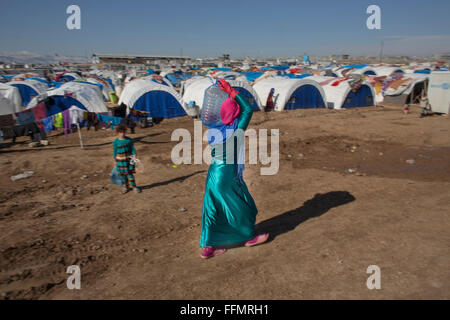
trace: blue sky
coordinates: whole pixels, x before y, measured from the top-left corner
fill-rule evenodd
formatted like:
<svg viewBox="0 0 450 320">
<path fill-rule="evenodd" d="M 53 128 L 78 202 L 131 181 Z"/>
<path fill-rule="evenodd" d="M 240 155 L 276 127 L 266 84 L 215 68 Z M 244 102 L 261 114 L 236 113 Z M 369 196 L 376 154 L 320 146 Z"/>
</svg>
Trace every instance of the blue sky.
<svg viewBox="0 0 450 320">
<path fill-rule="evenodd" d="M 24 50 L 37 53 L 85 56 L 94 53 L 112 53 L 178 55 L 182 54 L 194 57 L 217 56 L 228 52 L 234 57 L 254 56 L 258 57 L 281 56 L 296 56 L 300 54 L 321 55 L 348 53 L 352 55 L 378 55 L 381 41 L 385 41 L 385 54 L 408 55 L 430 55 L 450 50 L 450 0 L 391 0 L 387 1 L 365 0 L 304 1 L 298 0 L 235 0 L 221 1 L 191 0 L 185 1 L 119 0 L 0 0 L 0 51 L 16 52 Z M 366 26 L 366 9 L 371 3 L 381 6 L 382 30 L 368 30 Z M 67 30 L 66 25 L 66 7 L 75 3 L 81 7 L 81 30 Z"/>
</svg>

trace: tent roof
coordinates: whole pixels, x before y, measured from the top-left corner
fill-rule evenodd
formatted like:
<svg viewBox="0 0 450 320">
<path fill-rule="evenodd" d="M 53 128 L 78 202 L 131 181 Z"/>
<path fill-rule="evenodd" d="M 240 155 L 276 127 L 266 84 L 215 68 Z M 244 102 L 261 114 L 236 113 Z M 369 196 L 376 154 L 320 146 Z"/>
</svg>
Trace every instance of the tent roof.
<svg viewBox="0 0 450 320">
<path fill-rule="evenodd" d="M 155 82 L 157 80 L 154 80 L 153 75 L 148 75 L 150 76 L 145 76 L 140 78 L 140 79 L 145 80 L 152 81 L 158 84 L 159 83 Z M 174 87 L 172 83 L 165 77 L 161 77 L 164 83 L 170 87 L 172 88 Z"/>
<path fill-rule="evenodd" d="M 15 107 L 14 108 L 14 112 L 18 112 L 21 111 L 22 107 L 22 99 L 18 88 L 7 84 L 0 83 L 0 95 L 1 95 L 12 102 Z"/>
<path fill-rule="evenodd" d="M 0 93 L 0 115 L 6 115 L 15 113 L 17 111 L 13 102 L 2 95 Z"/>
<path fill-rule="evenodd" d="M 331 84 L 337 80 L 339 80 L 339 78 L 320 76 L 314 76 L 307 78 L 314 81 L 315 81 L 322 86 L 326 96 L 327 103 L 332 103 L 335 109 L 341 109 L 344 104 L 346 99 L 352 88 L 349 84 L 349 80 L 341 82 L 338 86 L 332 86 Z M 372 93 L 374 100 L 376 95 L 374 88 L 367 81 L 363 81 L 361 85 L 365 85 L 369 87 Z"/>
<path fill-rule="evenodd" d="M 202 108 L 205 91 L 210 86 L 216 81 L 211 78 L 205 77 L 191 82 L 186 86 L 185 86 L 182 99 L 182 102 L 184 106 L 188 105 L 190 101 L 194 101 L 196 105 Z"/>
<path fill-rule="evenodd" d="M 23 85 L 27 86 L 31 88 L 39 94 L 42 94 L 46 92 L 48 88 L 48 85 L 40 81 L 32 79 L 27 79 L 23 81 L 12 81 L 6 84 L 13 86 L 16 85 Z"/>
<path fill-rule="evenodd" d="M 103 112 L 107 112 L 108 109 L 104 102 L 102 94 L 99 87 L 95 85 L 91 84 L 76 82 L 68 82 L 56 89 L 48 91 L 48 96 L 63 96 L 71 92 L 73 98 L 80 102 L 89 112 L 94 112 L 98 113 Z"/>
<path fill-rule="evenodd" d="M 169 93 L 181 104 L 181 98 L 179 94 L 171 87 L 166 85 L 155 83 L 157 82 L 141 79 L 137 79 L 128 83 L 123 90 L 119 101 L 119 105 L 123 103 L 127 105 L 127 107 L 131 108 L 141 96 L 151 91 L 164 91 Z"/>
<path fill-rule="evenodd" d="M 361 68 L 355 69 L 350 71 L 350 74 L 357 74 L 361 75 L 365 74 L 365 72 L 371 71 L 375 73 L 376 75 L 376 70 L 373 68 L 369 66 L 366 66 Z"/>
<path fill-rule="evenodd" d="M 73 80 L 78 80 L 82 78 L 76 73 L 64 73 L 66 74 L 62 75 L 62 78 L 66 77 L 70 77 L 69 76 L 73 78 L 75 79 Z"/>
<path fill-rule="evenodd" d="M 377 76 L 389 76 L 393 73 L 396 72 L 400 72 L 404 73 L 404 71 L 402 68 L 396 67 L 382 66 L 378 66 L 380 67 L 374 67 L 373 69 L 375 72 Z"/>
<path fill-rule="evenodd" d="M 419 83 L 424 82 L 427 80 L 429 80 L 430 76 L 426 74 L 405 74 L 405 76 L 401 79 L 409 79 L 413 80 L 406 86 L 401 86 L 396 89 L 392 88 L 387 88 L 385 92 L 385 96 L 394 96 L 402 94 L 406 94 L 409 95 L 412 91 L 415 85 Z"/>
</svg>

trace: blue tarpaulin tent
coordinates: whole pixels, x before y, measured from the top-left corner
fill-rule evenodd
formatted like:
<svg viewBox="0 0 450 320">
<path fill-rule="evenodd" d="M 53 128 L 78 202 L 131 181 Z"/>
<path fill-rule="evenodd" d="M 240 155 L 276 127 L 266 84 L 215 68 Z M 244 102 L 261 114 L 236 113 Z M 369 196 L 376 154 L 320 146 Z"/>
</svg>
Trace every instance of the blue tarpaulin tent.
<svg viewBox="0 0 450 320">
<path fill-rule="evenodd" d="M 241 74 L 245 76 L 247 80 L 247 81 L 252 82 L 259 78 L 260 77 L 265 73 L 261 72 L 243 72 L 239 74 Z"/>
<path fill-rule="evenodd" d="M 187 114 L 176 98 L 168 92 L 155 90 L 146 93 L 139 98 L 134 104 L 131 108 L 141 111 L 145 111 L 149 113 L 149 117 L 158 118 L 156 117 L 166 118 L 166 119 L 184 116 Z"/>
<path fill-rule="evenodd" d="M 315 86 L 311 85 L 304 85 L 296 89 L 285 106 L 285 110 L 303 109 L 316 108 L 325 108 L 325 103 L 319 90 Z"/>
<path fill-rule="evenodd" d="M 35 80 L 28 79 L 24 81 L 14 81 L 7 83 L 10 85 L 18 88 L 22 101 L 22 106 L 27 106 L 32 99 L 32 98 L 41 94 L 45 93 L 48 88 L 48 84 L 46 82 L 42 82 Z"/>
<path fill-rule="evenodd" d="M 280 75 L 283 77 L 287 77 L 293 79 L 302 79 L 313 75 L 309 74 L 303 74 L 299 75 L 291 74 L 287 74 L 285 75 Z"/>
<path fill-rule="evenodd" d="M 38 95 L 38 92 L 37 92 L 32 88 L 31 87 L 24 84 L 19 84 L 9 83 L 13 86 L 18 88 L 22 101 L 22 106 L 27 106 L 33 97 Z"/>
<path fill-rule="evenodd" d="M 289 66 L 272 66 L 268 67 L 263 67 L 260 69 L 265 70 L 271 70 L 269 69 L 280 71 L 285 71 L 289 69 Z"/>
<path fill-rule="evenodd" d="M 123 103 L 130 108 L 147 112 L 149 117 L 160 118 L 171 118 L 185 116 L 186 112 L 181 105 L 178 93 L 172 88 L 168 86 L 160 84 L 156 84 L 155 82 L 142 79 L 131 81 L 125 88 L 120 99 L 119 104 Z"/>
<path fill-rule="evenodd" d="M 353 65 L 349 65 L 343 66 L 343 68 L 348 69 L 348 68 L 361 69 L 369 66 L 366 64 L 351 64 Z"/>
<path fill-rule="evenodd" d="M 428 69 L 419 70 L 415 70 L 414 73 L 419 74 L 431 74 L 431 70 L 427 68 Z"/>
<path fill-rule="evenodd" d="M 63 96 L 55 95 L 50 97 L 50 99 L 47 99 L 46 108 L 47 106 L 47 116 L 51 116 L 59 113 L 74 106 L 78 107 L 80 109 L 88 111 L 84 105 L 77 100 L 73 98 L 68 96 Z M 50 104 L 49 101 L 53 103 Z"/>
<path fill-rule="evenodd" d="M 374 105 L 374 99 L 372 91 L 368 85 L 362 85 L 359 89 L 355 91 L 351 90 L 348 94 L 342 108 L 352 108 L 372 106 Z"/>
<path fill-rule="evenodd" d="M 213 68 L 210 70 L 215 71 L 232 71 L 232 69 L 230 68 Z"/>
</svg>

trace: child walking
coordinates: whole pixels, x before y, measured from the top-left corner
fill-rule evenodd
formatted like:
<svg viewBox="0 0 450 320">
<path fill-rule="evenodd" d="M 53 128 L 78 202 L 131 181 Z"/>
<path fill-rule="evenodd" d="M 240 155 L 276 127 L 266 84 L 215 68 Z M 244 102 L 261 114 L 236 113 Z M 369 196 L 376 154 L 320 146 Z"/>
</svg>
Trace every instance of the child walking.
<svg viewBox="0 0 450 320">
<path fill-rule="evenodd" d="M 134 176 L 135 170 L 135 165 L 131 160 L 136 157 L 136 153 L 132 139 L 126 136 L 127 128 L 125 124 L 121 124 L 116 128 L 118 136 L 114 141 L 113 146 L 114 160 L 116 161 L 117 169 L 118 173 L 123 177 L 126 183 L 122 191 L 123 194 L 127 193 L 130 189 L 130 184 L 136 194 L 142 192 L 136 185 Z"/>
</svg>

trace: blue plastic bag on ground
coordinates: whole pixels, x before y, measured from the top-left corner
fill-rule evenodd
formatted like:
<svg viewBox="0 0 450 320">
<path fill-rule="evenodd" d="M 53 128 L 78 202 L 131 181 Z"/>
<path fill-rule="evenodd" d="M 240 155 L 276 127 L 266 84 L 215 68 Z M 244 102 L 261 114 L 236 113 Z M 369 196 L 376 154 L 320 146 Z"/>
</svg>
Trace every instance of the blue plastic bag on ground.
<svg viewBox="0 0 450 320">
<path fill-rule="evenodd" d="M 125 180 L 123 176 L 120 175 L 118 171 L 116 166 L 115 166 L 110 174 L 110 181 L 111 183 L 116 185 L 121 186 L 125 184 Z"/>
</svg>

